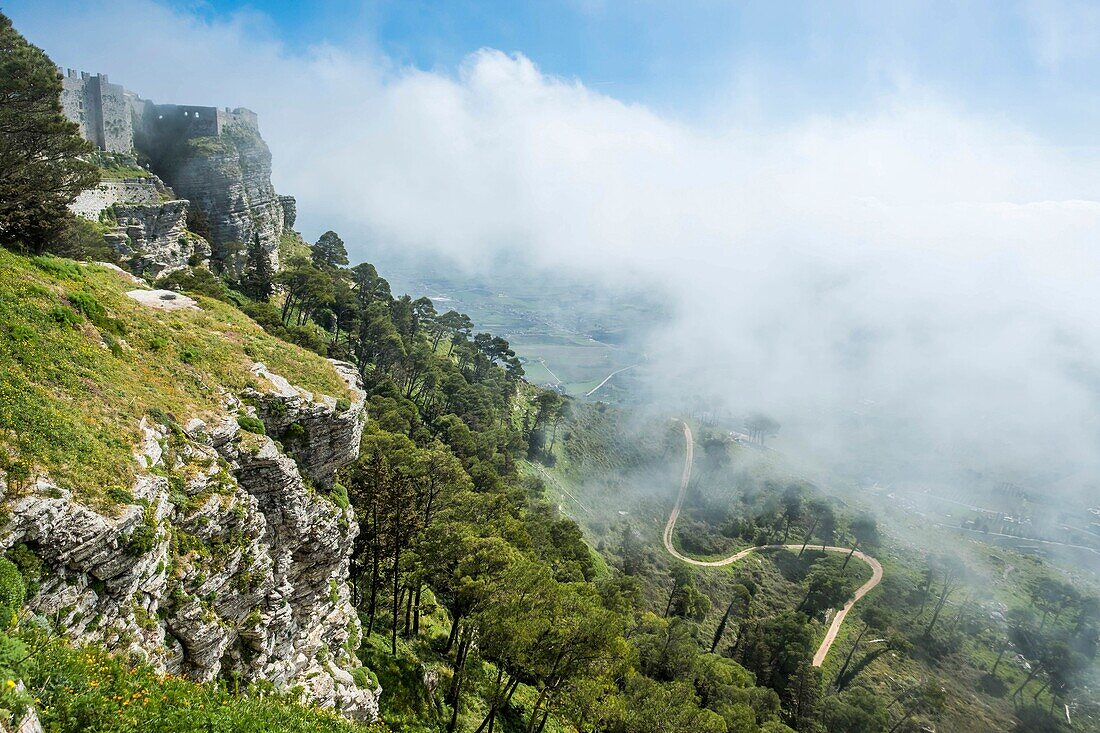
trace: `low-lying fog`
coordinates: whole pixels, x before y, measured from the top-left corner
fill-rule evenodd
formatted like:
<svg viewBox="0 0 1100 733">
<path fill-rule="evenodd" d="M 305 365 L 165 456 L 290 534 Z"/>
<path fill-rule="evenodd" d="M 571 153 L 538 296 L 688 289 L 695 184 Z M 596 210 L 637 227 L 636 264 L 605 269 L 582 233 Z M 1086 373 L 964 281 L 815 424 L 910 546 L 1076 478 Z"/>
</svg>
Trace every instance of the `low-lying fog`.
<svg viewBox="0 0 1100 733">
<path fill-rule="evenodd" d="M 963 100 L 895 70 L 899 80 L 852 112 L 795 116 L 778 123 L 750 115 L 753 94 L 739 93 L 703 122 L 677 119 L 577 80 L 552 77 L 521 54 L 474 50 L 458 70 L 426 71 L 402 67 L 378 51 L 320 46 L 300 55 L 258 32 L 254 15 L 223 24 L 141 0 L 60 13 L 48 23 L 29 18 L 20 24 L 62 64 L 88 67 L 155 100 L 253 107 L 273 152 L 279 191 L 298 196 L 301 227 L 310 238 L 331 227 L 353 246 L 352 258 L 370 259 L 381 246 L 444 252 L 476 267 L 502 250 L 525 253 L 551 276 L 559 269 L 664 295 L 675 317 L 649 334 L 647 388 L 673 412 L 696 398 L 738 414 L 760 411 L 778 419 L 783 448 L 881 480 L 925 476 L 996 476 L 1040 487 L 1097 472 L 1100 317 L 1100 156 L 1095 148 L 1065 147 L 1005 115 L 976 112 Z"/>
</svg>

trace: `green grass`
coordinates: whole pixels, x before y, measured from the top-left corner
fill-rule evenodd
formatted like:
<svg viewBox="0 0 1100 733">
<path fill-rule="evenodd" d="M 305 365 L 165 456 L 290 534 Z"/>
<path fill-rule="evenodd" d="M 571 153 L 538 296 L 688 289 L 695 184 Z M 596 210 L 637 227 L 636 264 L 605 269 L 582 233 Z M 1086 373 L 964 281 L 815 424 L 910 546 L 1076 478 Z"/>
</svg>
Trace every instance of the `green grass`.
<svg viewBox="0 0 1100 733">
<path fill-rule="evenodd" d="M 192 417 L 209 418 L 222 413 L 223 389 L 235 394 L 248 386 L 263 387 L 249 371 L 254 360 L 265 363 L 272 371 L 315 393 L 347 398 L 347 386 L 324 358 L 270 336 L 236 308 L 211 299 L 199 298 L 201 310 L 160 311 L 138 304 L 124 294 L 135 286 L 112 270 L 52 257 L 27 258 L 0 250 L 0 402 L 0 462 L 47 474 L 86 501 L 106 503 L 108 488 L 131 485 L 137 466 L 131 455 L 139 441 L 138 421 L 152 410 L 159 410 L 182 424 Z"/>
<path fill-rule="evenodd" d="M 146 664 L 130 662 L 121 655 L 112 655 L 97 647 L 76 647 L 35 634 L 25 638 L 0 637 L 0 663 L 5 677 L 22 679 L 45 729 L 57 733 L 103 730 L 150 733 L 200 730 L 221 733 L 258 733 L 269 730 L 284 733 L 384 733 L 386 728 L 379 724 L 368 726 L 354 723 L 331 711 L 299 704 L 291 697 L 260 688 L 231 691 L 229 683 L 196 683 L 180 677 L 158 674 Z"/>
<path fill-rule="evenodd" d="M 91 161 L 100 168 L 101 179 L 108 179 L 119 180 L 129 178 L 146 178 L 151 177 L 151 173 L 138 165 L 136 158 L 131 155 L 98 151 L 91 155 Z"/>
<path fill-rule="evenodd" d="M 284 263 L 295 257 L 310 257 L 311 251 L 311 247 L 303 240 L 299 234 L 290 230 L 283 232 L 279 242 L 278 250 L 280 263 Z"/>
</svg>

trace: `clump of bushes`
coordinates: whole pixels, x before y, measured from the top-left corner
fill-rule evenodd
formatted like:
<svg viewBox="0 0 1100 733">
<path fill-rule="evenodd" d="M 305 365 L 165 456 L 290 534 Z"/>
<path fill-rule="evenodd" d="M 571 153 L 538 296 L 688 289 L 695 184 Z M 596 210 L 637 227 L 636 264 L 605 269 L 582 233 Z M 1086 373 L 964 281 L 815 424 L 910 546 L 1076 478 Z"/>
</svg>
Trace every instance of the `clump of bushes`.
<svg viewBox="0 0 1100 733">
<path fill-rule="evenodd" d="M 6 558 L 0 558 L 0 627 L 9 628 L 13 626 L 18 612 L 26 598 L 26 588 L 22 574 L 17 566 Z"/>
<path fill-rule="evenodd" d="M 261 435 L 266 435 L 266 430 L 264 424 L 260 419 L 248 416 L 238 416 L 238 424 L 242 430 Z"/>
</svg>

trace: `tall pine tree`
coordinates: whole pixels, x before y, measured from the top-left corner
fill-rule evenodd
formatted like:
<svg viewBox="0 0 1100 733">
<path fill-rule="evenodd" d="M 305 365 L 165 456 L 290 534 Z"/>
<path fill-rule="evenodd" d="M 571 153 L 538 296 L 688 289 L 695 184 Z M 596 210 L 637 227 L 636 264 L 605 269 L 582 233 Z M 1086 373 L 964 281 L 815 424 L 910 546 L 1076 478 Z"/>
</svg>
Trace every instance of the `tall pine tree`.
<svg viewBox="0 0 1100 733">
<path fill-rule="evenodd" d="M 329 230 L 322 234 L 312 249 L 311 258 L 314 265 L 321 268 L 333 268 L 347 266 L 349 261 L 344 242 L 334 231 Z"/>
<path fill-rule="evenodd" d="M 254 300 L 268 301 L 273 293 L 273 272 L 267 252 L 262 247 L 258 234 L 254 234 L 253 241 L 248 248 L 245 272 L 240 282 L 241 291 Z"/>
<path fill-rule="evenodd" d="M 98 184 L 98 169 L 78 157 L 92 152 L 92 146 L 79 137 L 77 126 L 63 116 L 60 103 L 61 83 L 57 68 L 42 50 L 30 44 L 14 29 L 7 15 L 0 14 L 0 245 L 42 253 L 57 238 L 71 217 L 67 207 L 79 192 Z"/>
</svg>

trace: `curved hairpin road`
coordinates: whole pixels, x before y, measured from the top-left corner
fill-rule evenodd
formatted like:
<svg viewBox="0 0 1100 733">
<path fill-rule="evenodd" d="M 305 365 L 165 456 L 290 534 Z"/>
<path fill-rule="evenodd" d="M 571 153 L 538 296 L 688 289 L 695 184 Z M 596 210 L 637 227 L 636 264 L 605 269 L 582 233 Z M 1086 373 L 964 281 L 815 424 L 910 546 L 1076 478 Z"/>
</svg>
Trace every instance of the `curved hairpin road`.
<svg viewBox="0 0 1100 733">
<path fill-rule="evenodd" d="M 692 432 L 687 422 L 681 421 L 686 445 L 685 460 L 679 493 L 664 530 L 663 541 L 666 550 L 674 557 L 686 563 L 701 567 L 719 567 L 736 563 L 753 552 L 778 549 L 799 549 L 803 546 L 799 544 L 786 544 L 763 545 L 745 549 L 725 558 L 707 561 L 693 559 L 680 553 L 673 544 L 673 533 L 692 474 L 694 444 Z M 813 659 L 813 666 L 821 667 L 832 646 L 847 615 L 856 602 L 878 585 L 883 576 L 883 569 L 879 561 L 857 549 L 853 554 L 872 568 L 872 577 L 855 591 L 854 595 L 835 615 L 826 634 Z M 828 552 L 849 553 L 851 548 L 832 546 L 822 548 Z"/>
</svg>

